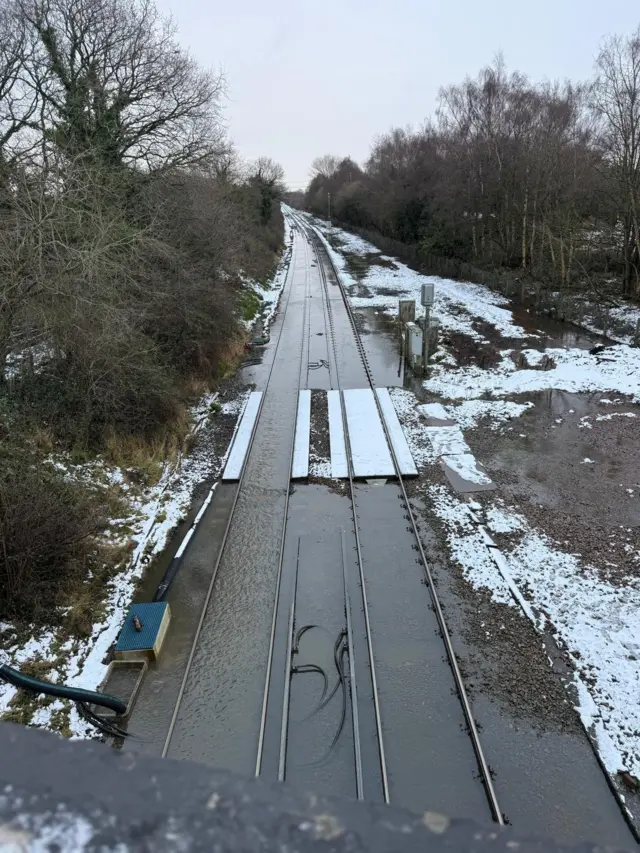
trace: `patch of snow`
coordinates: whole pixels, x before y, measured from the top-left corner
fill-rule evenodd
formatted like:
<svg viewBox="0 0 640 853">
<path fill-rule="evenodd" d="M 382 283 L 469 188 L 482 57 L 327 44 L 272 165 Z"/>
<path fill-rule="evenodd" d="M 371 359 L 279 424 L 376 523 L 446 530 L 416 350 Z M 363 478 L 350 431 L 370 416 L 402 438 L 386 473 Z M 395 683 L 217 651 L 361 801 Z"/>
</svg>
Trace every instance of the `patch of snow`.
<svg viewBox="0 0 640 853">
<path fill-rule="evenodd" d="M 425 427 L 423 422 L 421 422 L 419 408 L 416 404 L 416 398 L 412 392 L 397 387 L 388 389 L 400 422 L 402 426 L 415 463 L 419 470 L 435 462 L 436 458 L 430 442 L 426 440 Z"/>
<path fill-rule="evenodd" d="M 451 455 L 447 455 L 442 458 L 447 467 L 456 473 L 467 482 L 483 485 L 487 485 L 492 483 L 491 479 L 478 467 L 478 463 L 474 456 L 470 453 L 458 453 Z"/>
<path fill-rule="evenodd" d="M 225 415 L 233 415 L 237 416 L 244 410 L 250 392 L 248 390 L 243 392 L 234 398 L 221 404 L 220 412 Z"/>
<path fill-rule="evenodd" d="M 443 426 L 441 427 L 425 427 L 424 430 L 432 446 L 436 456 L 455 454 L 465 454 L 470 453 L 470 449 L 465 441 L 462 433 L 459 427 L 455 426 Z"/>
<path fill-rule="evenodd" d="M 522 529 L 526 524 L 525 518 L 513 512 L 507 512 L 499 506 L 495 505 L 488 508 L 486 512 L 487 525 L 492 532 L 499 533 L 510 533 Z"/>
<path fill-rule="evenodd" d="M 576 668 L 576 681 L 581 689 L 579 711 L 586 726 L 594 728 L 600 753 L 608 770 L 613 773 L 623 768 L 636 775 L 640 774 L 640 738 L 637 727 L 637 720 L 640 713 L 640 673 L 637 663 L 640 652 L 640 635 L 638 631 L 638 613 L 640 609 L 640 582 L 630 577 L 624 587 L 614 586 L 601 579 L 593 567 L 582 565 L 575 556 L 557 551 L 550 541 L 536 533 L 530 531 L 508 557 L 515 582 L 527 589 L 531 600 L 546 615 L 552 631 L 566 648 Z"/>
<path fill-rule="evenodd" d="M 581 464 L 593 464 L 596 462 L 588 457 L 586 457 L 582 460 Z"/>
<path fill-rule="evenodd" d="M 331 461 L 328 459 L 312 456 L 309 457 L 309 475 L 318 478 L 329 479 L 332 477 L 331 470 Z"/>
<path fill-rule="evenodd" d="M 596 415 L 596 421 L 606 421 L 611 420 L 615 417 L 619 417 L 636 418 L 638 414 L 631 412 L 614 412 L 600 415 Z"/>
<path fill-rule="evenodd" d="M 440 403 L 431 403 L 418 406 L 418 411 L 426 417 L 441 420 L 448 420 L 449 416 L 443 405 Z"/>
<path fill-rule="evenodd" d="M 621 345 L 609 350 L 607 359 L 598 359 L 579 349 L 552 349 L 546 351 L 553 357 L 556 367 L 546 371 L 527 369 L 517 370 L 509 351 L 503 351 L 501 362 L 496 367 L 485 369 L 473 365 L 453 371 L 444 369 L 437 365 L 433 366 L 432 377 L 422 383 L 429 392 L 451 399 L 477 399 L 486 394 L 496 397 L 553 389 L 574 393 L 592 391 L 614 391 L 631 396 L 634 402 L 640 402 L 640 350 Z M 530 350 L 524 350 L 528 357 Z"/>
<path fill-rule="evenodd" d="M 457 405 L 450 405 L 446 407 L 450 418 L 455 419 L 462 429 L 474 428 L 482 418 L 490 418 L 489 426 L 493 430 L 497 430 L 501 424 L 519 417 L 526 411 L 534 406 L 532 402 L 520 403 L 509 401 L 467 400 Z"/>
<path fill-rule="evenodd" d="M 449 489 L 441 485 L 432 485 L 427 490 L 430 505 L 445 526 L 446 536 L 452 559 L 459 564 L 467 581 L 477 588 L 484 588 L 490 591 L 494 602 L 513 605 L 512 595 L 506 582 L 502 579 L 479 531 L 470 513 L 469 505 L 452 494 Z"/>
</svg>

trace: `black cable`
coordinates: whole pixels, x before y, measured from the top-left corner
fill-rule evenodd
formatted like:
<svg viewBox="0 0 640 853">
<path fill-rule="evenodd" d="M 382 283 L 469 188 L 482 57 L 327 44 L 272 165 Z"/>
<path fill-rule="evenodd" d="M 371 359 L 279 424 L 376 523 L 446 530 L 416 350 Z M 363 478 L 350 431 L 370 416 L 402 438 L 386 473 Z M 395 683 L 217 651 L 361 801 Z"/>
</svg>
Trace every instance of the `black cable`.
<svg viewBox="0 0 640 853">
<path fill-rule="evenodd" d="M 91 711 L 87 704 L 83 702 L 76 702 L 76 707 L 81 717 L 104 733 L 115 738 L 125 738 L 129 736 L 128 732 L 121 728 L 115 723 L 100 716 Z"/>
<path fill-rule="evenodd" d="M 340 633 L 334 645 L 334 661 L 338 674 L 338 678 L 331 692 L 317 708 L 318 712 L 328 704 L 336 693 L 340 686 L 341 682 L 341 670 L 338 657 L 338 651 L 346 635 L 346 631 L 343 629 Z"/>
<path fill-rule="evenodd" d="M 305 664 L 291 669 L 292 674 L 318 673 L 323 676 L 324 684 L 322 694 L 319 700 L 321 704 L 326 695 L 328 688 L 328 675 L 322 667 L 314 664 Z M 309 719 L 316 714 L 318 710 L 318 706 L 314 706 L 310 712 L 303 717 L 294 721 L 296 722 L 303 722 Z"/>
</svg>

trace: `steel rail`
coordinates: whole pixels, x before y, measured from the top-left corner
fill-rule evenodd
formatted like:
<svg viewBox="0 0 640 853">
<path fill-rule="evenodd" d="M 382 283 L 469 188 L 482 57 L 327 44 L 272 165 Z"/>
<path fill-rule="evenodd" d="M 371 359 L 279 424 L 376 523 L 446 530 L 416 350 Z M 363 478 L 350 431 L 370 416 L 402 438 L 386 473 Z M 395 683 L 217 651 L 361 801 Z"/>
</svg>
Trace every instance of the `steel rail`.
<svg viewBox="0 0 640 853">
<path fill-rule="evenodd" d="M 254 773 L 256 777 L 260 776 L 263 755 L 268 705 L 269 692 L 276 632 L 277 615 L 281 586 L 290 491 L 290 486 L 295 448 L 296 428 L 294 424 L 289 461 L 289 476 L 286 493 L 284 515 L 281 536 L 276 587 L 272 616 L 267 665 L 263 695 L 256 761 Z M 305 265 L 305 293 L 303 323 L 301 342 L 300 365 L 298 384 L 298 400 L 302 379 L 304 358 L 303 357 L 308 318 L 308 300 L 309 280 L 308 243 L 306 239 L 304 244 L 307 261 Z M 287 664 L 290 668 L 290 659 Z"/>
<path fill-rule="evenodd" d="M 354 743 L 354 755 L 356 774 L 356 791 L 358 800 L 364 800 L 364 788 L 358 706 L 355 655 L 354 651 L 350 599 L 348 588 L 348 582 L 345 539 L 344 531 L 341 531 L 341 544 L 345 606 L 345 612 L 349 662 L 349 671 L 351 702 L 353 735 Z"/>
<path fill-rule="evenodd" d="M 332 334 L 332 340 L 338 389 L 341 399 L 341 409 L 346 450 L 349 487 L 350 491 L 358 567 L 360 580 L 366 635 L 371 677 L 374 708 L 376 723 L 380 768 L 384 802 L 390 802 L 390 790 L 382 726 L 382 721 L 377 676 L 373 650 L 371 625 L 364 573 L 364 567 L 358 523 L 355 495 L 353 464 L 345 407 L 343 403 L 343 391 L 341 386 L 335 338 Z M 325 270 L 318 252 L 314 246 L 326 299 L 327 309 L 333 327 L 332 315 Z M 308 227 L 305 222 L 305 230 L 308 234 Z"/>
</svg>

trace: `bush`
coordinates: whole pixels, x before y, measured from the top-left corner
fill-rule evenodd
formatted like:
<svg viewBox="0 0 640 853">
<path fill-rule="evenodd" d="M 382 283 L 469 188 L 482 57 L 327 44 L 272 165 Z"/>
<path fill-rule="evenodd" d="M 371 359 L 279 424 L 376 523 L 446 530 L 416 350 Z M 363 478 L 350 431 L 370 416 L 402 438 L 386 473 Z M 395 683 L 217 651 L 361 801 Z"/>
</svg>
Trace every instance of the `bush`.
<svg viewBox="0 0 640 853">
<path fill-rule="evenodd" d="M 53 615 L 53 608 L 62 603 L 72 586 L 86 578 L 92 535 L 99 529 L 101 519 L 82 489 L 66 481 L 61 473 L 44 466 L 35 467 L 32 457 L 5 447 L 0 455 L 0 610 L 0 618 L 45 621 Z"/>
</svg>

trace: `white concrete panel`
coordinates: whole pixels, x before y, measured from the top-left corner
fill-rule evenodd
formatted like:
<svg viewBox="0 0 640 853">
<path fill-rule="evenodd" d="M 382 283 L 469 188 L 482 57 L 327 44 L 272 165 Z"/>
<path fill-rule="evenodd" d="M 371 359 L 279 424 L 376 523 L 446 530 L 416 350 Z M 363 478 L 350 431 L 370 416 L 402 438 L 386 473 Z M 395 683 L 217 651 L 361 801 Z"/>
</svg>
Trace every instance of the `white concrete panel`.
<svg viewBox="0 0 640 853">
<path fill-rule="evenodd" d="M 221 479 L 225 481 L 239 480 L 251 441 L 259 410 L 262 396 L 262 392 L 251 392 L 236 431 L 232 447 Z"/>
<path fill-rule="evenodd" d="M 291 479 L 307 478 L 309 474 L 309 454 L 310 432 L 311 406 L 311 391 L 306 389 L 299 392 L 292 470 Z"/>
<path fill-rule="evenodd" d="M 367 478 L 392 476 L 396 473 L 394 467 L 373 392 L 369 387 L 365 389 L 350 389 L 343 392 L 351 452 L 354 476 Z"/>
<path fill-rule="evenodd" d="M 376 392 L 382 411 L 384 420 L 388 430 L 395 455 L 402 475 L 407 476 L 417 476 L 418 472 L 409 447 L 402 427 L 398 419 L 397 414 L 388 390 L 380 387 Z"/>
<path fill-rule="evenodd" d="M 342 404 L 340 398 L 340 391 L 330 389 L 327 393 L 331 463 L 331 478 L 348 478 L 347 458 L 342 413 Z"/>
</svg>

